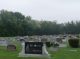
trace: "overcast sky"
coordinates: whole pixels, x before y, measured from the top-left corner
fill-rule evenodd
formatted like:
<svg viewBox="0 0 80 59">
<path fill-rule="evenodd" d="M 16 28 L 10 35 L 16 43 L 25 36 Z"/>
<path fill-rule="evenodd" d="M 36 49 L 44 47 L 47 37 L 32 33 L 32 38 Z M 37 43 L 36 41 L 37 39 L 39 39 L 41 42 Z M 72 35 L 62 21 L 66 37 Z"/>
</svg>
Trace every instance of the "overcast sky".
<svg viewBox="0 0 80 59">
<path fill-rule="evenodd" d="M 30 15 L 33 19 L 43 20 L 54 21 L 56 20 L 59 24 L 60 23 L 67 22 L 72 20 L 77 21 L 75 20 L 79 21 L 80 19 L 80 0 L 0 0 L 0 10 L 5 9 L 5 10 L 14 11 L 20 12 L 26 16 Z"/>
</svg>

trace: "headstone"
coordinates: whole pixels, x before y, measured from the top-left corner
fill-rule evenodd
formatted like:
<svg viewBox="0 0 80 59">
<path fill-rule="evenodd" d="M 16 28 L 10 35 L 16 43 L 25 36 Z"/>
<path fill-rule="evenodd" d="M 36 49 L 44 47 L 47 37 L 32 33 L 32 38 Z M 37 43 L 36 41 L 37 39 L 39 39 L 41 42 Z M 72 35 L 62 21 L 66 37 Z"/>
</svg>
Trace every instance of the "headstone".
<svg viewBox="0 0 80 59">
<path fill-rule="evenodd" d="M 62 38 L 56 38 L 56 40 L 58 43 L 62 43 Z"/>
<path fill-rule="evenodd" d="M 16 37 L 17 41 L 18 41 L 22 42 L 26 40 L 24 39 L 26 38 L 19 36 Z"/>
<path fill-rule="evenodd" d="M 22 45 L 22 50 L 19 54 L 19 57 L 49 57 L 49 55 L 46 49 L 45 43 L 44 45 L 42 42 L 23 42 Z"/>
<path fill-rule="evenodd" d="M 3 39 L 0 39 L 0 46 L 7 46 L 7 40 Z"/>
<path fill-rule="evenodd" d="M 16 50 L 16 46 L 14 45 L 8 45 L 7 48 L 7 50 L 11 51 L 15 51 Z"/>
<path fill-rule="evenodd" d="M 46 43 L 48 41 L 46 36 L 44 36 L 41 38 L 41 42 Z"/>
<path fill-rule="evenodd" d="M 59 47 L 59 44 L 58 43 L 54 43 L 53 47 L 55 48 Z"/>
<path fill-rule="evenodd" d="M 59 42 L 59 47 L 67 47 L 67 37 L 64 38 L 64 37 L 57 39 L 58 44 Z"/>
<path fill-rule="evenodd" d="M 53 45 L 48 49 L 53 52 L 54 51 L 58 51 L 59 49 L 59 44 L 54 42 L 53 41 Z"/>
<path fill-rule="evenodd" d="M 41 42 L 25 42 L 25 54 L 42 54 L 42 49 L 43 43 Z"/>
</svg>

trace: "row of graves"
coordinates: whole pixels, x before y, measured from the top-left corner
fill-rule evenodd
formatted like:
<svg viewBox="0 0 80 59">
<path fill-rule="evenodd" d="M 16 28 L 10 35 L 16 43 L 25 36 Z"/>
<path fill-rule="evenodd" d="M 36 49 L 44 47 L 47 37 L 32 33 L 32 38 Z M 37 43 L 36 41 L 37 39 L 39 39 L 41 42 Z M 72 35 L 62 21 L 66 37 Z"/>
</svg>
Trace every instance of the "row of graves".
<svg viewBox="0 0 80 59">
<path fill-rule="evenodd" d="M 50 54 L 48 52 L 46 48 L 45 41 L 43 43 L 40 38 L 41 37 L 35 36 L 29 36 L 28 38 L 28 35 L 25 39 L 24 37 L 22 41 L 22 37 L 20 40 L 22 45 L 22 49 L 20 53 L 19 52 L 19 57 L 50 57 Z"/>
<path fill-rule="evenodd" d="M 42 36 L 28 36 L 22 37 L 18 37 L 18 40 L 22 42 L 22 50 L 19 54 L 19 57 L 25 57 L 38 56 L 42 56 L 49 57 L 50 55 L 47 50 L 46 47 L 50 47 L 48 48 L 52 51 L 56 51 L 60 48 L 58 47 L 67 47 L 67 43 L 66 45 L 67 40 L 65 39 L 68 37 L 62 37 L 50 35 L 48 36 L 44 35 Z"/>
<path fill-rule="evenodd" d="M 16 51 L 16 45 L 13 43 L 16 39 L 16 41 L 21 43 L 22 47 L 22 49 L 19 54 L 19 57 L 50 57 L 50 55 L 47 50 L 47 48 L 51 51 L 58 51 L 59 49 L 59 48 L 63 47 L 67 47 L 68 39 L 72 38 L 70 37 L 76 37 L 74 36 L 69 37 L 71 36 L 66 35 L 68 36 L 64 35 L 46 35 L 40 36 L 34 35 L 36 36 L 26 36 L 22 37 L 18 36 L 19 37 L 12 37 L 0 38 L 0 46 L 6 46 L 7 48 L 7 50 Z"/>
<path fill-rule="evenodd" d="M 0 46 L 2 46 L 6 47 L 7 50 L 12 51 L 16 51 L 16 46 L 13 42 L 13 40 L 16 38 L 10 37 L 0 37 Z"/>
</svg>

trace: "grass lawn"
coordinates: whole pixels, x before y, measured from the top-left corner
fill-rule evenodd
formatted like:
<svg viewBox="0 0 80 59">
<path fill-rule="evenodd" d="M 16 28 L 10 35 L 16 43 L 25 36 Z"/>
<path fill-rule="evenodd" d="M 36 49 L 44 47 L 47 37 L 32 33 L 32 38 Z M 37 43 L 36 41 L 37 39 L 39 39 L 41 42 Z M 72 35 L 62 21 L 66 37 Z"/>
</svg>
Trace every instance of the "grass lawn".
<svg viewBox="0 0 80 59">
<path fill-rule="evenodd" d="M 51 59 L 80 59 L 80 48 L 60 48 L 60 50 L 56 52 L 51 52 Z"/>
<path fill-rule="evenodd" d="M 50 59 L 80 59 L 80 48 L 60 48 L 57 52 L 53 52 L 48 50 L 49 52 L 50 55 L 51 53 L 51 58 Z M 43 58 L 39 57 L 41 58 L 35 57 L 18 57 L 18 55 L 20 51 L 21 50 L 19 45 L 17 45 L 17 50 L 15 51 L 9 51 L 5 48 L 7 47 L 1 47 L 0 45 L 0 59 L 48 59 L 50 58 Z"/>
</svg>

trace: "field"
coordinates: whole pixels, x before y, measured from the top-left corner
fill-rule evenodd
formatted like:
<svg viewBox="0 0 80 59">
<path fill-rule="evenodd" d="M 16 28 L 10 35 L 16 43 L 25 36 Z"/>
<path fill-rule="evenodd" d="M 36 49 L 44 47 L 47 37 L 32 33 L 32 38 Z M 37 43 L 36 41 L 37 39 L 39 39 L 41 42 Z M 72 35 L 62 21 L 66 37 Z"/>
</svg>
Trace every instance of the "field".
<svg viewBox="0 0 80 59">
<path fill-rule="evenodd" d="M 60 48 L 58 51 L 54 52 L 48 50 L 51 55 L 51 58 L 44 58 L 47 59 L 80 59 L 80 48 Z M 18 54 L 20 51 L 21 50 L 19 46 L 17 46 L 17 50 L 15 51 L 9 51 L 5 48 L 7 47 L 4 47 L 0 46 L 0 59 L 45 59 L 41 57 L 40 58 L 36 57 L 26 57 L 28 58 L 24 57 L 18 57 Z"/>
</svg>

